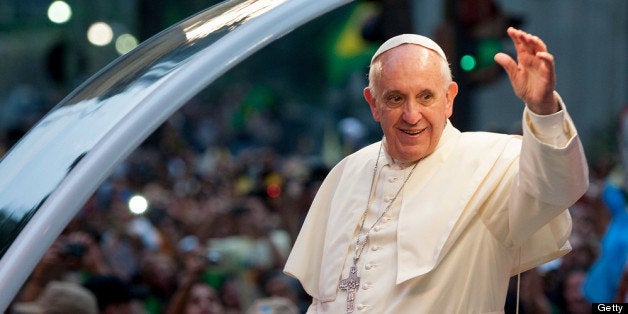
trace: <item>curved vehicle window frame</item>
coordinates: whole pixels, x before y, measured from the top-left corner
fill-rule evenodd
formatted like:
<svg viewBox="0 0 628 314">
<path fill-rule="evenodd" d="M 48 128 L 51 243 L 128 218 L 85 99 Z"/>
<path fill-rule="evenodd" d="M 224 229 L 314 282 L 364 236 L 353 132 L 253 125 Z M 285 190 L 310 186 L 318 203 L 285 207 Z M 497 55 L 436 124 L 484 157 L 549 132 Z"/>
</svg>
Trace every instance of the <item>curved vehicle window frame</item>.
<svg viewBox="0 0 628 314">
<path fill-rule="evenodd" d="M 98 72 L 66 97 L 27 133 L 0 161 L 0 229 L 10 242 L 0 248 L 0 285 L 3 291 L 0 297 L 0 309 L 6 309 L 44 253 L 95 190 L 110 174 L 114 168 L 175 112 L 189 100 L 227 71 L 257 51 L 301 25 L 352 0 L 230 0 L 211 7 L 161 32 Z"/>
</svg>

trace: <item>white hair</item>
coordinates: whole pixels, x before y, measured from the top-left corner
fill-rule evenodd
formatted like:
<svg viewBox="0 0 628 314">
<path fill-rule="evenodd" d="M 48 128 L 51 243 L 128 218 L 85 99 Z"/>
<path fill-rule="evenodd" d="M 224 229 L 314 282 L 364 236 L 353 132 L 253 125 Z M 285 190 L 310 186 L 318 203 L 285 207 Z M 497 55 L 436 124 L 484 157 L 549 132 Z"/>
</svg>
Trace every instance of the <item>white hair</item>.
<svg viewBox="0 0 628 314">
<path fill-rule="evenodd" d="M 375 58 L 381 54 L 381 52 L 376 54 L 372 60 L 369 68 L 368 79 L 368 87 L 374 97 L 377 92 L 375 85 L 375 81 L 380 79 L 381 76 L 382 66 L 381 58 Z M 440 70 L 441 74 L 445 80 L 445 89 L 453 80 L 452 73 L 449 64 L 445 58 L 441 54 L 440 63 Z"/>
</svg>

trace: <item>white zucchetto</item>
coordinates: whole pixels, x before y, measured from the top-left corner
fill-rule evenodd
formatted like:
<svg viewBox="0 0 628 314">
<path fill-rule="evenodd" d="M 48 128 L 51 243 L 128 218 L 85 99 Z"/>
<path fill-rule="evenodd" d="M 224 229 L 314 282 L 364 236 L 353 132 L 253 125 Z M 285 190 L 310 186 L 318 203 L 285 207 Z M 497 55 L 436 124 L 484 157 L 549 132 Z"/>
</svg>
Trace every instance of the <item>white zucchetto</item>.
<svg viewBox="0 0 628 314">
<path fill-rule="evenodd" d="M 402 34 L 389 39 L 380 46 L 371 59 L 371 64 L 376 57 L 385 52 L 400 45 L 405 44 L 414 44 L 419 45 L 432 50 L 436 52 L 447 62 L 447 57 L 439 45 L 431 39 L 427 37 L 421 35 L 413 34 Z"/>
</svg>

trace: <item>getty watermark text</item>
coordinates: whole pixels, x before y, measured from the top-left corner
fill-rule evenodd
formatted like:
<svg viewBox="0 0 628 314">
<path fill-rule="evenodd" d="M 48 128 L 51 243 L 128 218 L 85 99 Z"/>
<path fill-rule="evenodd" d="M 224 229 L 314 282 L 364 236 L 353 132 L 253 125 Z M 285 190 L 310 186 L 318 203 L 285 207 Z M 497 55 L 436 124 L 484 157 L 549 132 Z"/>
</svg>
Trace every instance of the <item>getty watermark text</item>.
<svg viewBox="0 0 628 314">
<path fill-rule="evenodd" d="M 592 306 L 592 313 L 624 313 L 628 314 L 628 303 L 593 303 Z"/>
</svg>

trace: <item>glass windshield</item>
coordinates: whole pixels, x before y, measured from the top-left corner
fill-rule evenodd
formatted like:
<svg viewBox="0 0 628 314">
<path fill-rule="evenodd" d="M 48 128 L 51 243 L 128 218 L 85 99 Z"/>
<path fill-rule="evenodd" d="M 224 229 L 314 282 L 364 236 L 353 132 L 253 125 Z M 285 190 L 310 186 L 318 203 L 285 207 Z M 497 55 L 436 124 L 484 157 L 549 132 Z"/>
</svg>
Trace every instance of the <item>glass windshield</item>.
<svg viewBox="0 0 628 314">
<path fill-rule="evenodd" d="M 205 10 L 161 32 L 97 73 L 71 93 L 38 122 L 0 161 L 0 286 L 4 287 L 0 299 L 0 310 L 5 309 L 48 248 L 97 188 L 130 153 L 182 106 L 220 76 L 260 49 L 305 23 L 350 1 L 344 0 L 230 0 Z"/>
<path fill-rule="evenodd" d="M 235 28 L 278 5 L 284 1 L 240 1 L 231 1 L 209 9 L 167 30 L 145 43 L 132 53 L 122 57 L 71 94 L 40 121 L 0 163 L 0 257 L 4 254 L 15 237 L 50 194 L 77 163 L 122 119 L 159 86 L 158 82 L 191 58 Z"/>
<path fill-rule="evenodd" d="M 41 208 L 70 176 L 77 165 L 85 164 L 88 158 L 91 165 L 83 167 L 75 177 L 90 177 L 88 185 L 83 185 L 85 179 L 77 179 L 73 192 L 63 197 L 61 204 L 78 207 L 108 175 L 115 164 L 137 146 L 169 116 L 207 84 L 249 55 L 299 25 L 347 1 L 324 1 L 313 5 L 303 1 L 259 0 L 233 0 L 210 8 L 160 33 L 112 63 L 83 84 L 50 111 L 0 162 L 0 259 L 4 256 L 18 235 Z M 68 217 L 58 221 L 48 221 L 52 225 L 67 223 Z M 283 16 L 282 23 L 271 22 Z M 76 208 L 67 208 L 73 214 Z"/>
</svg>

